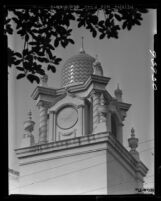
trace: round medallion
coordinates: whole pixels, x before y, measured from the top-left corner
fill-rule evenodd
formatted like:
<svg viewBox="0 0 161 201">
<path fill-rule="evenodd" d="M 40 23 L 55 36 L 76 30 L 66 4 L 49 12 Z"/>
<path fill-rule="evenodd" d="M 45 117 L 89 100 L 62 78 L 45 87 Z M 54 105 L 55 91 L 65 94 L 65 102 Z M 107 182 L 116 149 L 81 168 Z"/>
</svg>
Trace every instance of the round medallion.
<svg viewBox="0 0 161 201">
<path fill-rule="evenodd" d="M 76 110 L 77 109 L 72 108 L 74 107 L 68 106 L 70 107 L 66 107 L 60 110 L 57 117 L 57 125 L 62 129 L 68 129 L 74 126 L 77 122 L 78 118 L 78 114 Z"/>
</svg>

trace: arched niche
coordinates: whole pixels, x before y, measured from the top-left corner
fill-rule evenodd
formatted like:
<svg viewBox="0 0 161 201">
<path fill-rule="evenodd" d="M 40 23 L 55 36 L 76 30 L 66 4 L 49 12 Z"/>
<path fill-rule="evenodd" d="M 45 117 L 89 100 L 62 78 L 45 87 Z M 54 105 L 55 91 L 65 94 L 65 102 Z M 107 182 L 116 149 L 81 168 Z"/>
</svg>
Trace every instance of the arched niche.
<svg viewBox="0 0 161 201">
<path fill-rule="evenodd" d="M 122 122 L 116 112 L 113 112 L 111 115 L 111 132 L 112 136 L 114 136 L 122 145 L 123 141 L 122 128 L 123 125 Z"/>
<path fill-rule="evenodd" d="M 119 122 L 118 124 L 118 119 L 115 113 L 112 113 L 111 118 L 111 133 L 117 140 L 118 138 L 118 128 Z"/>
</svg>

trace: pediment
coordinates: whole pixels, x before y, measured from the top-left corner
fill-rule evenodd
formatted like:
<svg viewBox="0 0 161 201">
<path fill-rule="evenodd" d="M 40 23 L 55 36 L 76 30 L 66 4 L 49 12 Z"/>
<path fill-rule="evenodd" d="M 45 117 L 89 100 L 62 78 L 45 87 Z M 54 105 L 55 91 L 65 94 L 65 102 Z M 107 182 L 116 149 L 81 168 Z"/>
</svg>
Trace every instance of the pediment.
<svg viewBox="0 0 161 201">
<path fill-rule="evenodd" d="M 56 102 L 49 110 L 49 112 L 55 111 L 55 112 L 65 105 L 68 105 L 70 102 L 70 105 L 74 105 L 76 106 L 83 105 L 84 103 L 84 99 L 78 97 L 73 95 L 66 94 L 63 98 Z"/>
</svg>

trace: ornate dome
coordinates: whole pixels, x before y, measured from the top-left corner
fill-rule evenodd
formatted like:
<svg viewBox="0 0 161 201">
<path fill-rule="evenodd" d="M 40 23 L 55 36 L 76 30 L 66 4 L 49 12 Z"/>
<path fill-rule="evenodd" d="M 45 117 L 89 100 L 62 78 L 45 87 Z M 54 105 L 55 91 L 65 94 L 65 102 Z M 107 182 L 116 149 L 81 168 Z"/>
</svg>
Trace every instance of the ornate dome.
<svg viewBox="0 0 161 201">
<path fill-rule="evenodd" d="M 65 63 L 62 70 L 61 79 L 61 86 L 63 87 L 65 86 L 79 84 L 84 83 L 93 72 L 93 63 L 95 60 L 95 58 L 87 54 L 86 54 L 84 50 L 81 50 L 78 54 L 68 59 Z"/>
</svg>

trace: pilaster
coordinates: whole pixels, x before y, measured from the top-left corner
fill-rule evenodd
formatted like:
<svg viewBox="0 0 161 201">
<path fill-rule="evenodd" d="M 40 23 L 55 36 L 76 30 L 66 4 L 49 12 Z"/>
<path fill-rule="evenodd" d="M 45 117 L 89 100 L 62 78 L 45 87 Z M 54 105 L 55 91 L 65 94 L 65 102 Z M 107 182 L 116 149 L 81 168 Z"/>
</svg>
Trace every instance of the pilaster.
<svg viewBox="0 0 161 201">
<path fill-rule="evenodd" d="M 43 143 L 47 143 L 47 117 L 48 117 L 47 113 L 48 109 L 48 105 L 43 101 L 39 101 L 38 106 L 40 112 L 40 116 L 39 131 L 39 142 L 38 142 L 39 144 Z"/>
</svg>

